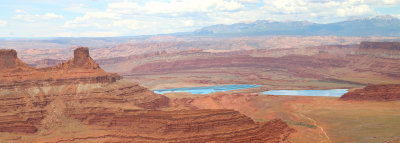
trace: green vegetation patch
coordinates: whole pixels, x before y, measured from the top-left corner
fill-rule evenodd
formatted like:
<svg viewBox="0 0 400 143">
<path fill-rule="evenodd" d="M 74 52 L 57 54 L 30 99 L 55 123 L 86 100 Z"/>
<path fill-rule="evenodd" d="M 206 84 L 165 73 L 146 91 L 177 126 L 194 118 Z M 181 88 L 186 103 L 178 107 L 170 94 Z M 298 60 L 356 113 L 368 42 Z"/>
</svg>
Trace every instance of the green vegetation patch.
<svg viewBox="0 0 400 143">
<path fill-rule="evenodd" d="M 314 125 L 305 123 L 306 122 L 296 122 L 288 121 L 286 123 L 289 125 L 306 126 L 305 127 L 316 129 L 314 128 L 318 128 Z"/>
</svg>

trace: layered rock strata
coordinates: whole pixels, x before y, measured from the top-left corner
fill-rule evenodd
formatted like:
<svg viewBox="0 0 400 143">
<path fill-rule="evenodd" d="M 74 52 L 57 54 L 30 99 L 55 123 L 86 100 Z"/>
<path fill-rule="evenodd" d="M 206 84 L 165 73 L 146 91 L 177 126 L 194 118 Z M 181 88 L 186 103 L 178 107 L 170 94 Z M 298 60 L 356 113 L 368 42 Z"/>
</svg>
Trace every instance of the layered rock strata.
<svg viewBox="0 0 400 143">
<path fill-rule="evenodd" d="M 379 84 L 377 85 L 369 85 L 362 89 L 357 89 L 353 91 L 351 91 L 343 95 L 340 99 L 343 100 L 356 100 L 360 101 L 364 100 L 377 101 L 384 101 L 399 100 L 400 98 L 400 84 Z"/>
<path fill-rule="evenodd" d="M 390 50 L 400 50 L 400 42 L 361 42 L 360 45 L 360 49 L 373 49 Z"/>
<path fill-rule="evenodd" d="M 288 136 L 294 131 L 286 125 L 286 123 L 278 119 L 262 124 L 256 123 L 248 117 L 236 111 L 230 110 L 186 110 L 166 111 L 144 110 L 129 110 L 117 111 L 110 109 L 86 108 L 83 110 L 78 111 L 71 109 L 70 116 L 81 121 L 86 124 L 98 126 L 102 129 L 110 130 L 110 134 L 94 137 L 92 138 L 102 138 L 106 141 L 115 141 L 116 138 L 119 141 L 149 142 L 287 142 Z"/>
<path fill-rule="evenodd" d="M 90 56 L 88 48 L 79 48 L 74 51 L 74 58 L 52 67 L 44 68 L 36 68 L 30 67 L 18 59 L 15 50 L 1 50 L 0 75 L 0 142 L 288 142 L 288 137 L 294 130 L 281 120 L 274 120 L 264 123 L 257 123 L 248 117 L 234 110 L 216 109 L 186 110 L 172 110 L 176 108 L 169 108 L 169 98 L 156 94 L 140 85 L 124 81 L 119 75 L 105 72 Z M 4 138 L 10 136 L 18 136 L 14 138 Z M 75 128 L 80 129 L 71 133 Z"/>
<path fill-rule="evenodd" d="M 365 55 L 370 56 L 383 58 L 387 58 L 400 59 L 400 42 L 361 42 L 359 46 L 359 50 L 356 51 L 356 54 L 359 55 Z"/>
<path fill-rule="evenodd" d="M 18 59 L 15 50 L 1 50 L 0 53 L 0 72 L 0 132 L 16 132 L 33 133 L 37 131 L 37 127 L 40 126 L 42 119 L 49 114 L 45 107 L 49 105 L 54 99 L 59 97 L 66 102 L 76 102 L 80 104 L 89 106 L 99 104 L 117 104 L 133 106 L 133 108 L 146 109 L 155 109 L 168 106 L 168 98 L 158 95 L 147 89 L 136 84 L 121 80 L 121 76 L 103 71 L 91 58 L 87 48 L 79 48 L 74 51 L 74 58 L 58 65 L 54 67 L 44 68 L 36 68 L 30 67 Z"/>
</svg>

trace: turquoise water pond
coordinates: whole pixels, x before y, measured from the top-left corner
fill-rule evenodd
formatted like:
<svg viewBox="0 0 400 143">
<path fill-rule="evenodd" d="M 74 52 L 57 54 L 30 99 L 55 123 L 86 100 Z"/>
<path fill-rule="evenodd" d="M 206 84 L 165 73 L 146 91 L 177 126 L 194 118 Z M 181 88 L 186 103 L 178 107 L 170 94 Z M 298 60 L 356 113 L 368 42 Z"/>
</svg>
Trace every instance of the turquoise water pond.
<svg viewBox="0 0 400 143">
<path fill-rule="evenodd" d="M 339 97 L 348 92 L 348 89 L 333 89 L 329 90 L 273 90 L 262 92 L 262 94 L 275 95 L 288 95 L 305 96 L 324 96 L 335 97 Z"/>
<path fill-rule="evenodd" d="M 241 84 L 237 85 L 230 85 L 212 86 L 196 87 L 178 88 L 166 89 L 154 90 L 152 91 L 158 94 L 172 93 L 179 92 L 185 92 L 193 94 L 207 94 L 215 92 L 228 91 L 242 89 L 252 88 L 256 87 L 260 87 L 262 85 L 252 85 L 244 84 Z"/>
</svg>

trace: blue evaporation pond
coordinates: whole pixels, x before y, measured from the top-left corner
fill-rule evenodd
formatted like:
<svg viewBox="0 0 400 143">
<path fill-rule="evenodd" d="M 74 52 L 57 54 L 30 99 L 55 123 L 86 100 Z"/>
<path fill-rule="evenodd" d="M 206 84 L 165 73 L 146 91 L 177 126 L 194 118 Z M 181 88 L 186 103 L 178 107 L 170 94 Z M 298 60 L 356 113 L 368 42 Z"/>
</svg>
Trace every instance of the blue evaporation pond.
<svg viewBox="0 0 400 143">
<path fill-rule="evenodd" d="M 333 89 L 329 90 L 273 90 L 262 92 L 262 94 L 275 95 L 288 95 L 305 96 L 324 96 L 335 97 L 339 97 L 348 92 L 348 89 Z"/>
<path fill-rule="evenodd" d="M 242 89 L 252 88 L 257 87 L 261 87 L 261 85 L 253 85 L 241 84 L 239 85 L 229 85 L 213 86 L 197 87 L 179 88 L 165 89 L 157 90 L 153 90 L 155 93 L 160 94 L 170 93 L 179 92 L 185 92 L 193 94 L 207 94 L 215 92 L 228 91 Z"/>
</svg>

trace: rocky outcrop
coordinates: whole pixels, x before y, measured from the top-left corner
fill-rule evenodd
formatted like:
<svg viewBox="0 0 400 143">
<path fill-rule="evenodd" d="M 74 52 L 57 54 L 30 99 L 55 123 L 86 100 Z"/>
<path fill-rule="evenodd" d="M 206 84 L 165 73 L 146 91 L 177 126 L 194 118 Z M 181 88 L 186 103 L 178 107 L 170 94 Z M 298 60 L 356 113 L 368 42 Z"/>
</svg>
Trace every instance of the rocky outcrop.
<svg viewBox="0 0 400 143">
<path fill-rule="evenodd" d="M 400 98 L 400 84 L 381 84 L 377 85 L 369 85 L 362 89 L 357 89 L 353 91 L 351 91 L 341 96 L 340 100 L 354 100 L 361 101 L 365 100 L 376 101 L 384 101 L 399 100 Z"/>
<path fill-rule="evenodd" d="M 17 56 L 17 52 L 15 50 L 9 49 L 0 49 L 0 71 L 13 70 L 20 68 L 18 69 L 23 69 L 28 67 L 27 64 L 26 64 L 19 60 Z"/>
<path fill-rule="evenodd" d="M 360 49 L 374 49 L 391 50 L 400 50 L 400 42 L 361 42 L 360 45 Z"/>
<path fill-rule="evenodd" d="M 8 68 L 14 68 L 16 66 L 17 54 L 15 50 L 7 50 L 3 49 L 1 50 L 0 51 L 0 62 L 1 60 L 0 66 L 3 68 L 1 69 Z"/>
<path fill-rule="evenodd" d="M 44 109 L 46 107 L 57 98 L 61 98 L 66 103 L 72 103 L 77 102 L 79 105 L 96 106 L 100 103 L 107 105 L 119 104 L 122 106 L 131 106 L 131 108 L 146 109 L 155 109 L 168 107 L 169 99 L 163 96 L 155 94 L 151 91 L 134 83 L 123 81 L 121 76 L 103 71 L 93 60 L 89 55 L 87 48 L 79 48 L 74 51 L 74 58 L 58 65 L 54 67 L 42 68 L 37 68 L 29 67 L 17 58 L 16 50 L 1 50 L 0 66 L 2 71 L 0 75 L 0 132 L 15 132 L 32 133 L 36 132 L 41 125 L 42 120 L 49 114 L 48 110 Z"/>
<path fill-rule="evenodd" d="M 79 68 L 95 70 L 97 69 L 101 70 L 98 64 L 94 62 L 94 61 L 89 55 L 89 49 L 86 47 L 81 47 L 74 50 L 74 55 L 73 59 L 58 65 L 57 66 L 56 68 L 67 69 L 72 69 Z"/>
<path fill-rule="evenodd" d="M 359 46 L 359 50 L 356 51 L 356 54 L 359 55 L 365 55 L 370 56 L 383 58 L 387 58 L 400 59 L 400 42 L 361 42 Z"/>
<path fill-rule="evenodd" d="M 178 110 L 169 107 L 170 100 L 165 96 L 156 94 L 140 85 L 124 81 L 119 75 L 105 72 L 92 59 L 87 48 L 79 48 L 74 51 L 74 59 L 61 63 L 54 67 L 42 68 L 27 67 L 23 70 L 13 72 L 9 70 L 20 66 L 15 51 L 4 59 L 13 58 L 13 62 L 3 62 L 6 70 L 0 73 L 0 142 L 275 142 L 288 142 L 288 137 L 294 130 L 281 120 L 274 120 L 264 123 L 257 123 L 250 118 L 234 110 L 217 109 L 185 110 Z M 21 136 L 16 138 L 2 139 L 9 136 Z M 78 131 L 71 132 L 69 130 L 79 128 Z"/>
<path fill-rule="evenodd" d="M 17 85 L 24 85 L 28 86 L 41 85 L 48 83 L 53 84 L 68 84 L 74 82 L 86 83 L 109 82 L 114 82 L 117 80 L 121 79 L 121 76 L 112 73 L 108 73 L 101 69 L 97 63 L 89 56 L 88 48 L 82 47 L 74 50 L 74 59 L 58 64 L 57 66 L 44 68 L 38 68 L 28 67 L 28 65 L 24 63 L 17 58 L 15 50 L 3 50 L 0 62 L 2 67 L 0 70 L 5 71 L 0 73 L 0 87 L 11 87 Z"/>
<path fill-rule="evenodd" d="M 108 141 L 111 141 L 119 136 L 125 136 L 124 141 L 137 142 L 267 142 L 287 142 L 288 137 L 294 130 L 290 128 L 281 120 L 275 120 L 265 123 L 256 123 L 248 117 L 236 111 L 223 109 L 217 110 L 179 110 L 175 111 L 127 110 L 119 111 L 115 110 L 95 109 L 87 108 L 81 111 L 71 110 L 70 115 L 86 124 L 100 126 L 100 128 L 115 131 L 110 133 Z M 122 132 L 116 130 L 124 130 Z"/>
</svg>

